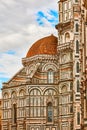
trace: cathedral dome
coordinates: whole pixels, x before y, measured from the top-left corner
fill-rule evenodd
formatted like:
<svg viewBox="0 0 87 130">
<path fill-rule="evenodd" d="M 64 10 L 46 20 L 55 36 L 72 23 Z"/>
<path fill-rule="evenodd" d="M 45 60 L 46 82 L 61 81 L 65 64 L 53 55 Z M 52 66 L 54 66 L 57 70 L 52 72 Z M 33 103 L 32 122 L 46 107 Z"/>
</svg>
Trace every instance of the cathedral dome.
<svg viewBox="0 0 87 130">
<path fill-rule="evenodd" d="M 52 55 L 56 55 L 57 53 L 57 45 L 58 41 L 56 36 L 52 35 L 45 37 L 35 42 L 31 47 L 28 52 L 26 56 L 27 58 L 37 55 L 41 55 L 39 54 L 43 55 L 42 54 Z"/>
</svg>

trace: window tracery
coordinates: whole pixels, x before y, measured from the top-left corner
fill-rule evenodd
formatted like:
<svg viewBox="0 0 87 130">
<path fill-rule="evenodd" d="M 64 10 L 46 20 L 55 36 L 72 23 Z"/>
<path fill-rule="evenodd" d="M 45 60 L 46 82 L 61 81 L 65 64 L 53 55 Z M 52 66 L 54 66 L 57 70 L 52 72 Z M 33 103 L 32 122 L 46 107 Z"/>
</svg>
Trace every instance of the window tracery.
<svg viewBox="0 0 87 130">
<path fill-rule="evenodd" d="M 48 83 L 53 83 L 54 81 L 54 72 L 51 70 L 49 70 L 48 73 Z"/>
<path fill-rule="evenodd" d="M 79 62 L 77 62 L 76 65 L 76 72 L 79 73 Z"/>
<path fill-rule="evenodd" d="M 79 41 L 77 39 L 76 44 L 76 53 L 79 53 Z"/>
<path fill-rule="evenodd" d="M 50 101 L 47 105 L 47 122 L 52 122 L 53 120 L 53 107 L 51 102 Z"/>
<path fill-rule="evenodd" d="M 19 95 L 20 96 L 24 96 L 24 90 L 20 90 Z"/>
<path fill-rule="evenodd" d="M 77 125 L 81 124 L 80 123 L 80 114 L 81 113 L 77 112 Z"/>
<path fill-rule="evenodd" d="M 25 99 L 24 95 L 25 97 L 24 90 L 20 90 L 19 95 L 19 117 L 23 117 L 25 114 L 25 108 L 24 110 L 25 103 Z"/>
<path fill-rule="evenodd" d="M 3 106 L 6 110 L 9 106 L 9 97 L 8 93 L 5 93 L 4 96 L 4 101 Z"/>
<path fill-rule="evenodd" d="M 4 110 L 3 114 L 3 118 L 6 119 L 10 116 L 9 115 L 8 110 Z"/>
<path fill-rule="evenodd" d="M 67 92 L 67 86 L 65 84 L 61 89 L 61 93 L 63 93 Z"/>
<path fill-rule="evenodd" d="M 61 62 L 64 63 L 67 61 L 67 55 L 65 54 L 64 53 L 61 57 Z"/>
<path fill-rule="evenodd" d="M 74 89 L 73 88 L 73 82 L 71 82 L 70 85 L 70 90 Z"/>
<path fill-rule="evenodd" d="M 61 115 L 65 115 L 69 114 L 70 111 L 69 110 L 70 95 L 68 92 L 68 86 L 65 84 L 61 86 L 61 90 L 60 94 L 61 94 L 59 98 L 59 106 L 60 104 L 59 111 L 60 116 Z"/>
<path fill-rule="evenodd" d="M 79 24 L 77 22 L 75 26 L 76 32 L 79 32 Z"/>
<path fill-rule="evenodd" d="M 12 120 L 15 125 L 17 118 L 17 105 L 15 104 L 13 104 L 12 109 Z"/>
<path fill-rule="evenodd" d="M 3 97 L 4 99 L 8 99 L 9 97 L 8 93 L 5 93 Z"/>
<path fill-rule="evenodd" d="M 13 91 L 12 93 L 12 97 L 14 100 L 17 96 L 15 91 Z"/>
<path fill-rule="evenodd" d="M 39 117 L 41 112 L 41 106 L 40 108 L 41 104 L 41 94 L 39 90 L 38 89 L 34 89 L 30 91 L 30 104 L 29 102 L 30 106 L 30 117 Z"/>
<path fill-rule="evenodd" d="M 65 42 L 70 42 L 70 34 L 67 32 L 65 35 Z"/>
<path fill-rule="evenodd" d="M 70 109 L 70 113 L 74 112 L 73 111 L 73 106 L 71 104 Z"/>
<path fill-rule="evenodd" d="M 79 81 L 78 79 L 77 82 L 77 92 L 80 92 Z"/>
</svg>

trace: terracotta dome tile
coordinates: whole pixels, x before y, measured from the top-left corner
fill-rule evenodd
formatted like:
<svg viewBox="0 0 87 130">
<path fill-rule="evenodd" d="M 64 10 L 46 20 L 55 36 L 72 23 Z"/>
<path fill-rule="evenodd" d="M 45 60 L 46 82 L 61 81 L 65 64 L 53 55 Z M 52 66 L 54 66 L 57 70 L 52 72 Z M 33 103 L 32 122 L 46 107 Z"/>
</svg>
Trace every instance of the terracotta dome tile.
<svg viewBox="0 0 87 130">
<path fill-rule="evenodd" d="M 37 55 L 44 54 L 52 55 L 56 55 L 57 53 L 57 44 L 58 42 L 57 37 L 53 36 L 55 35 L 52 35 L 45 37 L 39 40 L 32 45 L 28 52 L 26 56 L 27 58 L 30 57 Z"/>
</svg>

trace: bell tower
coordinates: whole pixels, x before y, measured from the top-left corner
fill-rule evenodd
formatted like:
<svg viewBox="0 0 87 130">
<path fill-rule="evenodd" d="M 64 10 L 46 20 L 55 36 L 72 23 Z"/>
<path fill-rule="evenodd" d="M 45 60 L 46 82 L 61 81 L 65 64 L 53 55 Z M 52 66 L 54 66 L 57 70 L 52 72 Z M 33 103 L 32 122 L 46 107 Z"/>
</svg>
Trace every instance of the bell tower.
<svg viewBox="0 0 87 130">
<path fill-rule="evenodd" d="M 80 88 L 82 71 L 81 68 L 81 54 L 80 50 L 82 45 L 81 37 L 82 33 L 82 28 L 81 10 L 81 0 L 61 0 L 58 2 L 59 18 L 59 22 L 57 26 L 56 24 L 56 28 L 58 31 L 58 50 L 57 48 L 59 59 L 59 71 L 60 69 L 59 76 L 60 74 L 59 79 L 59 122 L 60 130 L 67 130 L 65 129 L 72 130 L 80 130 L 81 128 L 81 95 Z M 63 91 L 63 87 L 66 86 L 66 91 Z"/>
<path fill-rule="evenodd" d="M 87 130 L 87 0 L 82 0 L 81 3 L 81 26 L 82 24 L 81 32 L 82 30 L 81 39 L 81 44 L 82 42 L 81 47 L 81 73 L 82 71 L 81 80 L 81 105 L 82 103 L 81 107 L 82 105 L 81 110 L 82 110 L 81 114 L 82 112 L 81 116 L 82 115 L 81 119 L 82 117 L 81 129 L 86 130 Z"/>
</svg>

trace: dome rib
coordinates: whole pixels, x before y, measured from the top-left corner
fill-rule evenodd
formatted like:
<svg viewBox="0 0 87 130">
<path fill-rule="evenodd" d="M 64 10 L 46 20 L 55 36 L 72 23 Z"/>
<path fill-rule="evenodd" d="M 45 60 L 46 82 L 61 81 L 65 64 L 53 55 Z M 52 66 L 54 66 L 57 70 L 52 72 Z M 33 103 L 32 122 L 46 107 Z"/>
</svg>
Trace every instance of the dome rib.
<svg viewBox="0 0 87 130">
<path fill-rule="evenodd" d="M 45 37 L 39 40 L 32 45 L 27 54 L 26 57 L 27 58 L 37 55 L 41 55 L 39 54 L 43 55 L 41 54 L 55 55 L 57 54 L 57 47 L 58 41 L 56 36 L 52 35 Z"/>
</svg>

